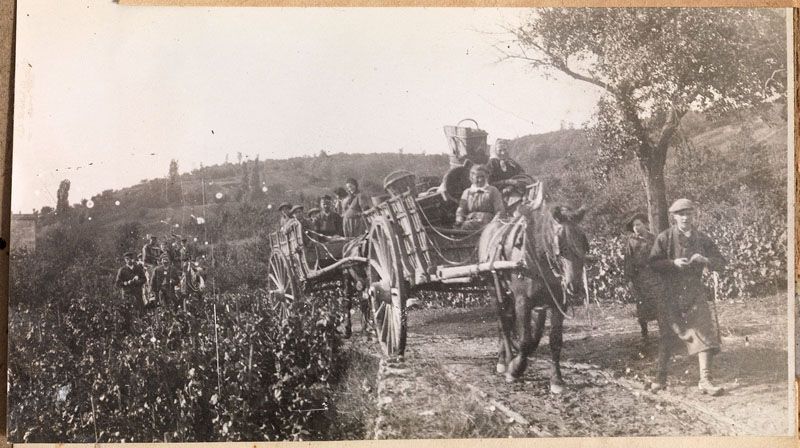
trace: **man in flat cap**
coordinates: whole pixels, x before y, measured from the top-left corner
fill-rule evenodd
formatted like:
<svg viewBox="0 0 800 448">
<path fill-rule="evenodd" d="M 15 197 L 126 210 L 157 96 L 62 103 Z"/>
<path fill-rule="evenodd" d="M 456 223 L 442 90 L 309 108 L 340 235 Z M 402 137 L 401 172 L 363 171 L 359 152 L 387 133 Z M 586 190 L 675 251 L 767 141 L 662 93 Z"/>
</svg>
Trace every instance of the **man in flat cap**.
<svg viewBox="0 0 800 448">
<path fill-rule="evenodd" d="M 158 304 L 163 304 L 177 307 L 177 298 L 175 294 L 175 289 L 179 284 L 180 281 L 178 273 L 171 262 L 171 260 L 167 254 L 163 254 L 160 258 L 160 265 L 155 269 L 152 277 L 150 286 L 151 290 L 155 295 Z"/>
<path fill-rule="evenodd" d="M 688 199 L 677 199 L 668 210 L 676 223 L 657 236 L 649 257 L 650 266 L 661 274 L 667 293 L 659 305 L 659 312 L 666 325 L 672 332 L 664 330 L 660 340 L 657 379 L 651 386 L 652 391 L 662 389 L 666 386 L 669 361 L 676 336 L 684 343 L 690 355 L 698 354 L 700 375 L 698 386 L 701 392 L 714 396 L 721 394 L 723 389 L 712 384 L 710 371 L 712 367 L 713 355 L 720 351 L 720 337 L 714 309 L 709 303 L 714 300 L 713 294 L 702 282 L 703 269 L 718 271 L 725 265 L 725 261 L 715 244 L 708 236 L 697 229 L 694 222 L 696 205 Z"/>
<path fill-rule="evenodd" d="M 132 306 L 138 310 L 142 310 L 144 306 L 142 291 L 142 287 L 145 283 L 145 273 L 143 268 L 138 264 L 134 262 L 136 255 L 132 252 L 126 252 L 123 256 L 125 264 L 118 270 L 115 281 L 115 286 L 120 289 L 123 301 L 125 307 Z"/>
</svg>

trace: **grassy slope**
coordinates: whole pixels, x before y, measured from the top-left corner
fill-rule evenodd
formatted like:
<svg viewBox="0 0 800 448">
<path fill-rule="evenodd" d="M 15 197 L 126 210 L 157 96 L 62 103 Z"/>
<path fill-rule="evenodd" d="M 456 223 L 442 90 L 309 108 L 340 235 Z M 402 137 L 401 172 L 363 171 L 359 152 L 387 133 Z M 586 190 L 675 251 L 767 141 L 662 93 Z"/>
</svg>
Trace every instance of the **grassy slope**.
<svg viewBox="0 0 800 448">
<path fill-rule="evenodd" d="M 441 155 L 362 154 L 334 154 L 290 159 L 261 161 L 261 181 L 268 189 L 266 196 L 255 202 L 263 213 L 278 214 L 275 210 L 267 212 L 266 206 L 287 200 L 312 206 L 317 195 L 329 193 L 347 177 L 355 177 L 361 181 L 363 189 L 370 195 L 381 194 L 383 177 L 395 169 L 407 169 L 423 176 L 438 178 L 447 170 L 447 159 Z M 123 222 L 136 221 L 141 223 L 145 232 L 167 233 L 168 226 L 161 221 L 186 225 L 192 215 L 202 216 L 215 207 L 234 210 L 241 186 L 242 168 L 236 163 L 206 167 L 181 175 L 182 201 L 166 206 L 149 207 L 151 197 L 163 197 L 165 179 L 155 179 L 116 191 L 106 192 L 105 200 L 98 195 L 93 198 L 98 205 L 92 210 L 82 210 L 92 216 L 98 235 L 109 235 Z M 640 175 L 634 165 L 623 167 L 614 182 L 618 185 L 617 197 L 595 203 L 595 186 L 591 178 L 591 169 L 597 160 L 594 146 L 582 130 L 563 130 L 542 134 L 525 136 L 513 141 L 512 154 L 528 172 L 544 179 L 559 199 L 579 198 L 591 208 L 604 209 L 613 214 L 624 213 L 623 209 L 615 210 L 616 205 L 643 202 L 639 195 Z M 684 128 L 695 147 L 707 147 L 728 157 L 744 156 L 735 152 L 749 150 L 733 144 L 745 135 L 752 143 L 763 144 L 773 155 L 785 154 L 781 149 L 785 142 L 786 124 L 769 125 L 759 115 L 754 115 L 710 122 L 698 116 L 691 116 Z M 206 179 L 205 212 L 201 179 Z M 120 200 L 121 206 L 113 206 L 107 199 Z M 776 166 L 786 162 L 784 155 L 781 160 L 774 160 Z M 730 178 L 741 173 L 724 173 Z M 217 193 L 222 193 L 222 201 L 215 198 Z M 260 229 L 249 229 L 253 235 Z"/>
</svg>

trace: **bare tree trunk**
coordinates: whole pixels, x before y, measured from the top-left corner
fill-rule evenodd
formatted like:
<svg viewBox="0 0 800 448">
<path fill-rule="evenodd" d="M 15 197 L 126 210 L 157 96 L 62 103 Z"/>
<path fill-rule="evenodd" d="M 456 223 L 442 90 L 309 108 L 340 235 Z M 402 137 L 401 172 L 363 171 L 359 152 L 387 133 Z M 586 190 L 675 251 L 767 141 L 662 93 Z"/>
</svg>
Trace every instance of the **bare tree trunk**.
<svg viewBox="0 0 800 448">
<path fill-rule="evenodd" d="M 640 161 L 640 166 L 643 172 L 644 176 L 648 209 L 648 214 L 651 233 L 658 234 L 669 227 L 668 208 L 664 175 L 664 163 L 657 160 Z"/>
</svg>

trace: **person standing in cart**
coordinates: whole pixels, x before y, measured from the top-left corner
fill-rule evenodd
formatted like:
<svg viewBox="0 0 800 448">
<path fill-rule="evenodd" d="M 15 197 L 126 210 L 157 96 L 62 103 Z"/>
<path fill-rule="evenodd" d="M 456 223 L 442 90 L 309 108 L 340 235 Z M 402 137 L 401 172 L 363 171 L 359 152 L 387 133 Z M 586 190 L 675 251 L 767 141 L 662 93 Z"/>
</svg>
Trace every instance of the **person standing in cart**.
<svg viewBox="0 0 800 448">
<path fill-rule="evenodd" d="M 505 206 L 500 191 L 495 187 L 488 184 L 488 169 L 483 165 L 474 165 L 470 170 L 470 176 L 471 186 L 463 191 L 456 213 L 455 225 L 466 230 L 474 230 L 482 228 L 498 215 L 502 217 L 505 215 Z"/>
<path fill-rule="evenodd" d="M 333 190 L 334 192 L 335 198 L 333 202 L 333 209 L 337 214 L 341 216 L 343 212 L 342 204 L 348 194 L 346 189 L 343 187 L 338 187 Z"/>
<path fill-rule="evenodd" d="M 345 237 L 354 237 L 362 235 L 366 232 L 366 223 L 363 212 L 370 208 L 365 196 L 360 192 L 358 182 L 352 178 L 348 178 L 345 183 L 345 187 L 348 193 L 347 197 L 345 197 L 342 203 L 343 214 L 342 215 L 342 222 L 343 232 Z"/>
<path fill-rule="evenodd" d="M 649 259 L 651 267 L 661 274 L 666 288 L 666 294 L 658 311 L 662 319 L 673 331 L 665 331 L 660 341 L 657 379 L 651 386 L 652 391 L 662 389 L 666 386 L 668 367 L 675 334 L 687 348 L 689 355 L 698 355 L 700 377 L 698 387 L 702 393 L 717 396 L 724 391 L 722 387 L 715 386 L 711 380 L 712 357 L 720 351 L 720 339 L 713 294 L 702 282 L 703 269 L 718 271 L 726 264 L 715 243 L 695 226 L 695 204 L 687 199 L 679 199 L 672 204 L 669 210 L 676 223 L 656 237 Z"/>
<path fill-rule="evenodd" d="M 344 235 L 343 228 L 343 218 L 334 210 L 333 199 L 328 195 L 324 195 L 319 199 L 320 210 L 315 227 L 316 232 L 327 237 L 340 236 Z"/>
<path fill-rule="evenodd" d="M 630 291 L 636 301 L 636 312 L 641 331 L 642 338 L 647 340 L 648 334 L 648 322 L 657 320 L 657 305 L 663 294 L 663 287 L 660 276 L 652 270 L 649 264 L 649 257 L 656 237 L 649 232 L 647 216 L 643 213 L 635 213 L 626 223 L 624 228 L 629 234 L 624 250 L 624 275 Z M 668 328 L 662 328 L 659 333 L 669 331 Z"/>
</svg>

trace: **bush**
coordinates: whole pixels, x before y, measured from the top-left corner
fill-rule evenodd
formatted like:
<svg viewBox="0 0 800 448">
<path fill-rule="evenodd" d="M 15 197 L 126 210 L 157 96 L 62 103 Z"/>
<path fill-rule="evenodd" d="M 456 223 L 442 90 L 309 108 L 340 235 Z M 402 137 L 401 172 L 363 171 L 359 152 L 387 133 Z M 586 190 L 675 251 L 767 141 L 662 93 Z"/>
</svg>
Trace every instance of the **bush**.
<svg viewBox="0 0 800 448">
<path fill-rule="evenodd" d="M 339 355 L 335 303 L 302 300 L 289 304 L 285 320 L 275 310 L 276 303 L 262 290 L 247 290 L 186 302 L 178 310 L 164 306 L 140 315 L 113 289 L 114 269 L 95 253 L 96 249 L 82 236 L 83 228 L 66 226 L 51 229 L 36 253 L 14 252 L 12 259 L 12 290 L 9 325 L 9 440 L 32 442 L 132 442 L 320 439 L 330 423 L 326 416 Z"/>
</svg>

